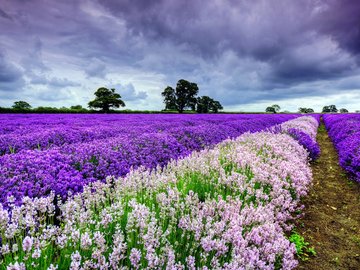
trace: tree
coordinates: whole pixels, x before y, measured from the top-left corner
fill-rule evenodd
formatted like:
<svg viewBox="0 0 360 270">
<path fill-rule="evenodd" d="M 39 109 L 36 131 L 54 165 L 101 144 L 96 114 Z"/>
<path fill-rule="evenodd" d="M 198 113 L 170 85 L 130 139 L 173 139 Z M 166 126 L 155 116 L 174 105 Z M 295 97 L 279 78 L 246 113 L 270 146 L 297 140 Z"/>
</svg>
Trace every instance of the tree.
<svg viewBox="0 0 360 270">
<path fill-rule="evenodd" d="M 175 93 L 177 110 L 181 113 L 183 112 L 186 107 L 193 109 L 191 110 L 195 110 L 196 105 L 197 101 L 196 96 L 198 93 L 199 89 L 196 83 L 192 83 L 182 79 L 177 82 Z"/>
<path fill-rule="evenodd" d="M 72 110 L 81 110 L 86 109 L 81 106 L 83 105 L 74 105 L 69 108 Z"/>
<path fill-rule="evenodd" d="M 268 106 L 270 107 L 267 107 L 265 111 L 269 113 L 276 113 L 275 107 L 274 109 L 272 106 Z"/>
<path fill-rule="evenodd" d="M 18 110 L 27 110 L 31 109 L 31 105 L 28 103 L 24 101 L 16 101 L 12 107 L 13 109 Z"/>
<path fill-rule="evenodd" d="M 275 104 L 270 107 L 273 107 L 275 110 L 275 112 L 279 112 L 281 108 L 279 105 Z"/>
<path fill-rule="evenodd" d="M 169 87 L 166 87 L 162 93 L 163 98 L 164 96 L 165 110 L 175 110 L 177 109 L 176 100 L 175 91 L 172 87 L 168 86 Z"/>
<path fill-rule="evenodd" d="M 219 101 L 216 101 L 209 97 L 208 96 L 196 97 L 198 93 L 199 89 L 196 83 L 193 83 L 182 79 L 177 82 L 176 90 L 169 86 L 167 86 L 161 94 L 164 98 L 165 110 L 172 110 L 177 109 L 181 114 L 185 108 L 189 108 L 194 111 L 202 113 L 213 112 L 217 112 L 223 108 Z"/>
<path fill-rule="evenodd" d="M 209 111 L 209 107 L 211 100 L 211 98 L 207 96 L 197 97 L 197 104 L 196 111 L 199 113 L 208 113 Z"/>
<path fill-rule="evenodd" d="M 311 108 L 305 108 L 301 107 L 298 109 L 300 113 L 314 113 L 314 110 Z"/>
<path fill-rule="evenodd" d="M 348 109 L 342 108 L 338 111 L 340 111 L 340 113 L 347 113 L 350 111 L 346 110 Z"/>
<path fill-rule="evenodd" d="M 211 107 L 210 110 L 211 110 L 215 113 L 216 113 L 220 110 L 223 110 L 223 106 L 221 105 L 219 101 L 214 101 L 212 105 L 211 103 Z"/>
<path fill-rule="evenodd" d="M 275 104 L 274 105 L 267 107 L 265 111 L 268 112 L 272 113 L 276 113 L 280 111 L 281 107 L 279 105 Z"/>
<path fill-rule="evenodd" d="M 314 113 L 314 110 L 312 108 L 308 108 L 306 113 Z"/>
<path fill-rule="evenodd" d="M 280 111 L 281 107 L 279 105 L 275 104 L 274 105 L 267 107 L 265 111 L 271 113 L 276 113 Z"/>
<path fill-rule="evenodd" d="M 298 110 L 299 113 L 306 113 L 307 109 L 308 108 L 299 107 Z"/>
<path fill-rule="evenodd" d="M 207 113 L 211 111 L 212 112 L 216 113 L 223 108 L 219 101 L 216 101 L 211 98 L 207 96 L 197 97 L 197 106 L 196 111 L 199 113 Z"/>
<path fill-rule="evenodd" d="M 110 89 L 110 90 L 104 87 L 101 87 L 94 93 L 96 97 L 94 100 L 89 102 L 88 104 L 89 108 L 100 108 L 103 112 L 107 112 L 109 111 L 111 107 L 119 108 L 120 107 L 125 107 L 125 103 L 121 99 L 121 98 L 120 94 L 116 93 L 114 88 Z"/>
<path fill-rule="evenodd" d="M 335 105 L 331 105 L 327 106 L 324 106 L 322 112 L 324 113 L 328 112 L 332 112 L 334 113 L 338 112 L 338 111 Z"/>
</svg>

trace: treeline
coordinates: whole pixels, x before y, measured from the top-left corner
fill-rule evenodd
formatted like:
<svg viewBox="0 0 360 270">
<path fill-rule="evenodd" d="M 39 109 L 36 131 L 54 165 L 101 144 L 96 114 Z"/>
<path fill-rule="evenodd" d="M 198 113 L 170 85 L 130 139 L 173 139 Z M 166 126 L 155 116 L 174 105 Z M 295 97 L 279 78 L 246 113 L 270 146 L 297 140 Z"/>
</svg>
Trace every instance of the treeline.
<svg viewBox="0 0 360 270">
<path fill-rule="evenodd" d="M 342 108 L 338 110 L 336 107 L 336 105 L 327 105 L 329 106 L 324 106 L 322 110 L 322 113 L 349 113 L 349 112 L 346 108 Z M 265 110 L 266 113 L 279 113 L 281 108 L 279 105 L 275 104 L 271 106 L 268 106 Z M 306 114 L 307 113 L 315 113 L 313 109 L 311 108 L 303 107 L 299 107 L 298 109 L 298 113 Z M 285 111 L 281 112 L 284 113 L 289 113 L 291 112 Z M 356 110 L 355 112 L 357 113 L 360 112 L 360 111 Z"/>
<path fill-rule="evenodd" d="M 110 89 L 103 87 L 98 88 L 94 93 L 95 99 L 88 102 L 88 108 L 82 107 L 82 105 L 74 105 L 70 107 L 47 107 L 41 106 L 34 108 L 26 101 L 17 101 L 9 108 L 0 107 L 0 113 L 219 113 L 223 108 L 219 101 L 217 101 L 208 96 L 197 96 L 199 91 L 197 84 L 182 79 L 178 81 L 175 89 L 169 86 L 165 88 L 161 94 L 164 99 L 165 109 L 161 111 L 147 110 L 115 110 L 118 108 L 126 106 L 120 94 L 116 93 L 114 88 Z M 347 113 L 349 112 L 346 108 L 337 109 L 335 105 L 323 106 L 322 113 Z M 274 105 L 268 106 L 265 110 L 266 113 L 280 113 L 281 107 L 275 103 Z M 314 113 L 313 108 L 300 107 L 297 113 Z M 281 113 L 291 113 L 288 111 L 283 111 Z"/>
<path fill-rule="evenodd" d="M 95 99 L 88 102 L 88 108 L 85 108 L 80 105 L 76 105 L 69 107 L 63 107 L 59 108 L 55 107 L 44 107 L 42 106 L 34 108 L 26 101 L 16 101 L 11 108 L 4 108 L 0 107 L 0 113 L 100 113 L 176 113 L 207 113 L 212 112 L 216 113 L 223 109 L 223 108 L 219 101 L 214 100 L 208 96 L 197 97 L 199 89 L 196 83 L 189 82 L 185 80 L 179 80 L 175 90 L 169 86 L 161 93 L 164 98 L 165 109 L 161 111 L 152 111 L 144 110 L 140 111 L 126 110 L 115 110 L 115 109 L 126 106 L 120 94 L 115 92 L 114 88 L 109 89 L 105 87 L 98 88 L 94 93 Z"/>
<path fill-rule="evenodd" d="M 25 110 L 9 108 L 0 107 L 0 113 L 22 113 L 20 114 L 29 113 L 38 114 L 42 113 L 57 114 L 96 114 L 103 113 L 105 112 L 97 110 L 82 108 L 81 110 L 68 108 L 69 107 L 59 107 L 61 108 L 53 107 L 44 107 L 40 106 L 35 108 Z M 173 110 L 163 110 L 159 111 L 155 110 L 132 110 L 128 109 L 122 110 L 114 110 L 110 109 L 107 113 L 116 114 L 179 114 L 178 110 L 171 111 Z M 218 114 L 263 114 L 263 112 L 231 112 L 219 111 Z M 195 114 L 198 112 L 194 111 L 187 110 L 182 113 L 185 114 Z M 287 113 L 289 112 L 284 112 Z"/>
<path fill-rule="evenodd" d="M 182 79 L 177 82 L 176 88 L 174 90 L 171 86 L 167 86 L 162 93 L 161 93 L 164 99 L 165 107 L 165 111 L 179 111 L 177 112 L 182 113 L 186 110 L 196 111 L 198 113 L 207 113 L 211 112 L 216 113 L 223 109 L 223 108 L 219 101 L 215 100 L 208 96 L 202 96 L 198 97 L 199 89 L 196 83 L 190 82 L 186 80 Z"/>
<path fill-rule="evenodd" d="M 96 112 L 98 111 L 91 110 L 85 109 L 87 108 L 76 109 L 65 107 L 59 107 L 61 108 L 54 107 L 50 107 L 38 106 L 40 107 L 30 108 L 12 108 L 14 107 L 8 108 L 4 107 L 0 107 L 0 113 L 89 113 Z"/>
<path fill-rule="evenodd" d="M 177 114 L 177 111 L 171 112 L 173 111 L 167 111 L 145 110 L 132 110 L 128 109 L 122 110 L 115 110 L 111 109 L 106 112 L 101 111 L 92 109 L 87 109 L 82 107 L 81 109 L 74 109 L 70 107 L 59 107 L 61 108 L 53 107 L 46 107 L 40 106 L 35 108 L 27 109 L 16 109 L 12 108 L 0 107 L 0 113 L 20 113 L 22 114 L 27 113 L 32 114 L 30 113 L 38 114 L 36 113 L 62 114 L 94 114 L 103 113 L 126 114 L 132 114 L 136 113 L 141 114 L 155 114 L 164 113 L 169 114 L 169 113 L 173 114 Z M 187 111 L 183 113 L 192 114 L 196 112 Z"/>
</svg>

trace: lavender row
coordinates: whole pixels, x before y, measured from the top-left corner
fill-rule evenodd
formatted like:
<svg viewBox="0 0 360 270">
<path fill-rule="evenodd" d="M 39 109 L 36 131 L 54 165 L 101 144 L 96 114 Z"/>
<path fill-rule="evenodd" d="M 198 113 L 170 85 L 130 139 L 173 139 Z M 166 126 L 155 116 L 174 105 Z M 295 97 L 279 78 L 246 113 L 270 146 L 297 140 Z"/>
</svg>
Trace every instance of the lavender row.
<svg viewBox="0 0 360 270">
<path fill-rule="evenodd" d="M 305 148 L 308 152 L 309 157 L 310 161 L 314 161 L 318 159 L 321 152 L 320 147 L 316 140 L 317 130 L 320 123 L 320 115 L 315 115 L 310 118 L 306 117 L 301 117 L 291 121 L 288 121 L 282 124 L 272 127 L 270 130 L 281 133 L 285 133 L 297 140 L 299 144 Z"/>
<path fill-rule="evenodd" d="M 216 124 L 233 123 L 238 126 L 243 125 L 243 131 L 249 128 L 256 130 L 257 125 L 261 129 L 291 119 L 295 115 L 283 115 L 279 116 L 265 115 L 260 116 L 256 115 L 159 115 L 137 115 L 60 115 L 2 115 L 0 118 L 0 155 L 18 152 L 22 150 L 42 150 L 69 144 L 85 142 L 112 137 L 125 134 L 131 134 L 135 137 L 137 134 L 167 131 L 172 127 L 197 126 L 212 124 Z"/>
<path fill-rule="evenodd" d="M 87 142 L 99 139 L 104 139 L 124 134 L 130 134 L 135 137 L 138 134 L 153 132 L 161 132 L 173 126 L 194 126 L 205 125 L 209 123 L 217 123 L 231 121 L 247 121 L 252 119 L 253 115 L 246 116 L 222 117 L 216 116 L 211 118 L 200 116 L 166 115 L 104 115 L 65 115 L 1 115 L 0 120 L 0 154 L 13 153 L 23 150 L 42 150 L 64 145 L 81 142 Z M 289 118 L 285 116 L 285 121 Z M 265 116 L 262 121 L 266 120 Z M 279 123 L 281 121 L 279 116 Z M 270 122 L 274 120 L 270 119 Z"/>
<path fill-rule="evenodd" d="M 52 191 L 59 195 L 65 200 L 69 192 L 74 193 L 81 192 L 85 184 L 98 180 L 104 180 L 109 174 L 118 177 L 125 176 L 131 169 L 143 166 L 151 169 L 163 166 L 172 159 L 176 159 L 187 155 L 193 151 L 210 147 L 228 138 L 234 138 L 247 131 L 255 132 L 295 117 L 294 115 L 271 116 L 267 115 L 259 116 L 250 120 L 240 116 L 240 120 L 236 120 L 238 116 L 224 116 L 218 115 L 213 117 L 208 115 L 199 117 L 167 116 L 156 122 L 146 131 L 142 128 L 128 128 L 128 131 L 114 137 L 99 139 L 84 143 L 72 143 L 42 151 L 36 150 L 23 150 L 18 153 L 0 156 L 0 202 L 5 203 L 7 197 L 13 195 L 19 202 L 23 196 L 36 197 L 46 196 Z M 169 128 L 169 119 L 178 120 L 170 123 L 176 126 Z M 132 120 L 136 119 L 141 116 L 132 116 Z M 145 118 L 151 117 L 146 114 Z"/>
<path fill-rule="evenodd" d="M 0 209 L 1 260 L 0 269 L 95 269 L 252 269 L 293 269 L 297 266 L 295 246 L 285 237 L 285 231 L 292 229 L 289 223 L 301 207 L 300 198 L 306 195 L 312 176 L 308 161 L 308 152 L 289 135 L 270 132 L 261 132 L 252 134 L 247 133 L 234 140 L 226 140 L 213 148 L 193 153 L 189 156 L 170 163 L 161 170 L 140 169 L 131 171 L 125 178 L 114 179 L 109 177 L 106 183 L 97 181 L 86 186 L 83 191 L 59 206 L 60 213 L 58 222 L 54 221 L 55 208 L 53 192 L 49 197 L 31 199 L 26 196 L 20 206 L 11 204 L 9 210 Z M 314 134 L 317 128 L 310 117 L 292 120 L 291 126 L 309 121 L 308 130 L 301 129 L 307 134 Z"/>
<path fill-rule="evenodd" d="M 354 180 L 360 183 L 360 114 L 346 114 L 342 115 L 324 115 L 323 117 L 325 125 L 328 131 L 330 137 L 333 142 L 335 147 L 338 152 L 339 156 L 339 162 L 341 166 L 345 169 Z"/>
</svg>

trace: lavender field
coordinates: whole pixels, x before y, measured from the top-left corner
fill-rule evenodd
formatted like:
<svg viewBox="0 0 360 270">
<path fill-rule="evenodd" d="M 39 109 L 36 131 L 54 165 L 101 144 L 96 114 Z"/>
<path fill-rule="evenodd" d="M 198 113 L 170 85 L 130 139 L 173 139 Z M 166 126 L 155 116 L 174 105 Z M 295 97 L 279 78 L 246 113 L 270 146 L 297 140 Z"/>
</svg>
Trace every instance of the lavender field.
<svg viewBox="0 0 360 270">
<path fill-rule="evenodd" d="M 334 144 L 334 145 L 338 152 L 340 165 L 345 169 L 354 180 L 360 183 L 360 114 L 345 114 L 340 116 L 338 115 L 323 115 L 325 125 Z"/>
<path fill-rule="evenodd" d="M 2 115 L 1 121 L 0 192 L 1 196 L 0 209 L 1 260 L 0 269 L 293 269 L 297 264 L 295 245 L 285 235 L 292 227 L 291 222 L 302 207 L 300 200 L 306 194 L 313 178 L 309 162 L 319 156 L 320 150 L 315 140 L 320 117 L 291 115 L 63 115 Z"/>
<path fill-rule="evenodd" d="M 128 270 L 132 269 L 191 270 L 360 270 L 360 1 L 348 0 L 257 0 L 223 1 L 103 0 L 52 1 L 42 0 L 0 0 L 0 270 Z"/>
<path fill-rule="evenodd" d="M 20 202 L 23 196 L 36 197 L 49 195 L 52 190 L 64 200 L 69 193 L 80 192 L 85 184 L 98 180 L 103 180 L 109 175 L 120 177 L 124 176 L 133 168 L 137 168 L 141 166 L 148 168 L 162 167 L 172 159 L 176 159 L 207 147 L 211 147 L 227 138 L 234 138 L 248 131 L 253 132 L 262 130 L 296 117 L 295 115 L 219 115 L 215 116 L 179 115 L 72 115 L 3 115 L 0 121 L 1 126 L 0 145 L 0 202 L 7 205 L 7 197 L 12 196 L 16 202 Z"/>
</svg>

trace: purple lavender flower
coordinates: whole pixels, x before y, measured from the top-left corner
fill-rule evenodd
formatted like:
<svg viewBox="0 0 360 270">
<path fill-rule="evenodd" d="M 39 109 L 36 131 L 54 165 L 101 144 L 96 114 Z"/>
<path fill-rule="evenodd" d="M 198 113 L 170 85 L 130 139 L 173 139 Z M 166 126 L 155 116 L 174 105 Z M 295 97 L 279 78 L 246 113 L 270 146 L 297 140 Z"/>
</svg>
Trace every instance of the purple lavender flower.
<svg viewBox="0 0 360 270">
<path fill-rule="evenodd" d="M 18 205 L 24 196 L 35 198 L 49 195 L 53 190 L 63 201 L 71 194 L 82 192 L 84 185 L 99 180 L 104 181 L 107 176 L 123 177 L 133 169 L 144 167 L 152 169 L 165 167 L 168 162 L 188 155 L 192 152 L 212 147 L 216 144 L 228 138 L 235 138 L 246 132 L 256 132 L 297 117 L 299 115 L 60 115 L 0 115 L 0 202 L 8 207 L 7 197 L 12 195 Z"/>
<path fill-rule="evenodd" d="M 294 128 L 292 128 L 286 131 L 292 137 L 309 152 L 309 156 L 310 160 L 314 161 L 319 158 L 320 154 L 320 148 L 317 142 L 310 137 L 309 135 L 302 131 Z"/>
<path fill-rule="evenodd" d="M 325 125 L 328 131 L 330 137 L 339 155 L 339 164 L 347 171 L 351 178 L 360 183 L 360 146 L 360 114 L 342 114 L 340 115 L 324 115 L 323 117 Z"/>
</svg>

